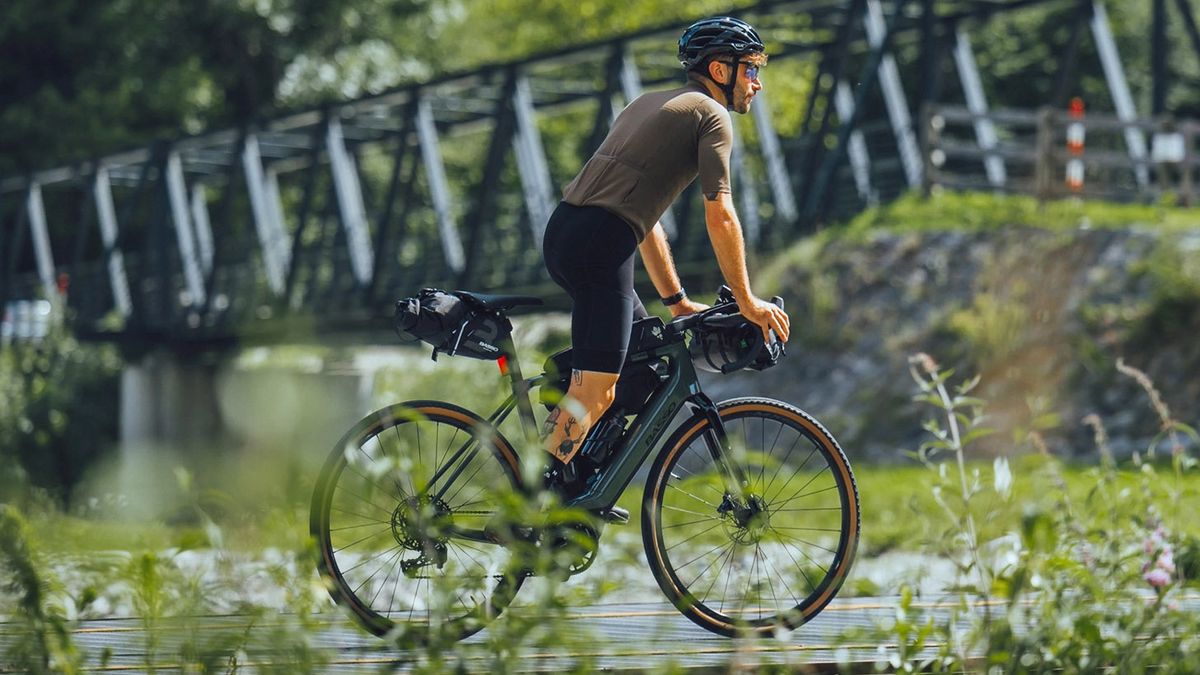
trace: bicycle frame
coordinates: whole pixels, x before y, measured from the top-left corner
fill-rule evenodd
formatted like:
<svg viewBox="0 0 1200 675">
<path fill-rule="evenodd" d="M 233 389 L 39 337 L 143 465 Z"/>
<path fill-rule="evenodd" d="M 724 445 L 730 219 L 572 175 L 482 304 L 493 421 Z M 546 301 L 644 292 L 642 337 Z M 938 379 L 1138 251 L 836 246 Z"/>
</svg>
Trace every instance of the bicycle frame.
<svg viewBox="0 0 1200 675">
<path fill-rule="evenodd" d="M 669 428 L 676 415 L 685 404 L 706 415 L 711 425 L 712 433 L 705 438 L 708 448 L 727 479 L 727 491 L 742 497 L 746 481 L 740 470 L 725 460 L 729 446 L 715 403 L 703 393 L 683 337 L 679 334 L 678 339 L 638 354 L 653 359 L 665 358 L 669 368 L 668 378 L 656 389 L 641 413 L 636 416 L 626 431 L 625 439 L 587 491 L 570 501 L 567 505 L 591 511 L 605 511 L 613 506 Z M 545 374 L 527 380 L 522 377 L 512 341 L 508 339 L 504 345 L 505 361 L 500 367 L 510 380 L 512 393 L 488 418 L 489 423 L 497 428 L 514 409 L 518 410 L 524 435 L 534 448 L 540 446 L 529 392 L 532 387 L 546 385 L 551 379 Z M 468 441 L 430 480 L 431 488 L 449 468 L 457 464 L 457 468 L 439 489 L 438 496 L 445 492 L 473 457 L 477 444 Z M 462 455 L 469 452 L 471 457 L 460 463 Z"/>
</svg>

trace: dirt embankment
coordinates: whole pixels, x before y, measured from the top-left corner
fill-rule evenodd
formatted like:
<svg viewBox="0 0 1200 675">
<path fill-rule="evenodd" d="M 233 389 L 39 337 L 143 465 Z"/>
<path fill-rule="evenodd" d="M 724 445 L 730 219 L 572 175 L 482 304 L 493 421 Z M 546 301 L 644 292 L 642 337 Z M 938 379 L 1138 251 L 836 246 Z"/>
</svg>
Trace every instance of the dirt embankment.
<svg viewBox="0 0 1200 675">
<path fill-rule="evenodd" d="M 1160 417 L 1142 386 L 1116 368 L 1118 359 L 1148 374 L 1174 418 L 1195 426 L 1200 417 L 1200 231 L 1167 234 L 1142 229 L 1054 231 L 1011 229 L 994 232 L 897 234 L 882 232 L 863 238 L 802 242 L 775 264 L 774 290 L 787 298 L 795 335 L 784 363 L 769 372 L 711 379 L 705 386 L 717 398 L 764 388 L 822 418 L 856 459 L 898 459 L 923 441 L 922 420 L 933 412 L 912 401 L 916 389 L 908 370 L 908 355 L 926 351 L 961 381 L 979 374 L 982 383 L 972 394 L 987 401 L 987 425 L 1001 431 L 981 444 L 983 452 L 1010 454 L 1030 450 L 1022 432 L 1038 428 L 1053 452 L 1067 456 L 1089 456 L 1098 452 L 1092 429 L 1080 421 L 1093 412 L 1101 418 L 1117 457 L 1146 451 L 1161 428 Z"/>
</svg>

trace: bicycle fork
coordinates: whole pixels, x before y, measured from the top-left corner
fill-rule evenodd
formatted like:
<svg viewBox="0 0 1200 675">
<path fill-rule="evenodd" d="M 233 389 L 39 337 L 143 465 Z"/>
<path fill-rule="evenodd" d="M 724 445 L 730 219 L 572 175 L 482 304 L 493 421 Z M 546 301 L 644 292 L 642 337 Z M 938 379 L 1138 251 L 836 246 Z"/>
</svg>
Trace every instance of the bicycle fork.
<svg viewBox="0 0 1200 675">
<path fill-rule="evenodd" d="M 721 474 L 725 487 L 725 497 L 719 509 L 722 513 L 729 512 L 739 521 L 747 520 L 761 509 L 750 492 L 750 482 L 737 458 L 716 405 L 704 392 L 693 392 L 688 399 L 688 403 L 694 412 L 702 413 L 708 421 L 708 427 L 703 436 L 707 448 Z"/>
</svg>

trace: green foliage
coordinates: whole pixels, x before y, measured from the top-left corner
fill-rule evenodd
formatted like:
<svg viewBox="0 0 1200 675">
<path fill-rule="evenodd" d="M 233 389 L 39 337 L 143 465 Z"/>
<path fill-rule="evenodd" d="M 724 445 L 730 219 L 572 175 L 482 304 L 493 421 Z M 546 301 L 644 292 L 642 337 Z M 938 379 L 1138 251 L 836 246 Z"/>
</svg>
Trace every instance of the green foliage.
<svg viewBox="0 0 1200 675">
<path fill-rule="evenodd" d="M 1137 332 L 1133 339 L 1158 341 L 1166 337 L 1193 336 L 1200 306 L 1200 256 L 1196 250 L 1200 243 L 1200 239 L 1178 235 L 1165 237 L 1156 247 L 1151 257 L 1137 265 L 1133 271 L 1135 275 L 1148 279 L 1153 293 L 1150 305 L 1137 325 Z"/>
<path fill-rule="evenodd" d="M 861 236 L 872 230 L 881 229 L 896 232 L 975 231 L 1025 227 L 1052 230 L 1084 227 L 1125 229 L 1139 225 L 1173 229 L 1192 229 L 1200 222 L 1193 209 L 1165 206 L 1066 200 L 1040 203 L 1033 197 L 982 193 L 940 191 L 927 198 L 914 191 L 891 203 L 869 209 L 852 220 L 844 231 L 848 236 Z"/>
<path fill-rule="evenodd" d="M 118 387 L 120 363 L 114 347 L 81 344 L 56 322 L 48 337 L 36 343 L 10 345 L 0 350 L 0 493 L 16 496 L 27 480 L 67 500 L 89 465 L 101 457 L 117 440 L 118 398 L 114 394 Z"/>
<path fill-rule="evenodd" d="M 952 313 L 947 319 L 947 326 L 970 346 L 972 355 L 983 363 L 998 361 L 1011 354 L 1017 347 L 1027 328 L 1028 309 L 1016 299 L 1003 299 L 991 294 L 981 293 L 974 296 L 971 306 Z"/>
<path fill-rule="evenodd" d="M 150 3 L 78 0 L 47 3 L 34 0 L 9 0 L 0 19 L 0 88 L 12 104 L 0 108 L 0 176 L 67 161 L 75 161 L 155 139 L 246 121 L 277 109 L 278 103 L 309 102 L 331 95 L 341 98 L 392 84 L 415 67 L 406 61 L 427 50 L 418 38 L 436 26 L 427 0 L 345 0 L 314 2 L 301 0 L 195 2 L 167 1 Z M 286 80 L 288 96 L 280 96 Z"/>
</svg>

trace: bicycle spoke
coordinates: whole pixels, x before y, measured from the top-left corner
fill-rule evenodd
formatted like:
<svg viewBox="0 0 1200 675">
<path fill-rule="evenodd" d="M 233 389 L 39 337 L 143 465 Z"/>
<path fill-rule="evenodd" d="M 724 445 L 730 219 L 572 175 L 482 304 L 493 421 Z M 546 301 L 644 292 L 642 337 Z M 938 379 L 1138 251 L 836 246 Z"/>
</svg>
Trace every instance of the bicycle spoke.
<svg viewBox="0 0 1200 675">
<path fill-rule="evenodd" d="M 379 587 L 369 603 L 368 604 L 369 607 L 374 607 L 375 602 L 380 594 L 386 586 L 386 581 L 387 577 L 385 575 L 385 581 Z M 393 557 L 395 561 L 392 565 L 392 570 L 393 572 L 402 564 L 402 551 Z M 386 567 L 386 562 L 384 566 Z"/>
<path fill-rule="evenodd" d="M 330 533 L 334 532 L 345 531 L 362 528 L 362 527 L 377 526 L 381 524 L 381 521 L 375 521 L 358 525 L 337 527 L 335 528 L 329 528 Z"/>
<path fill-rule="evenodd" d="M 720 609 L 723 612 L 725 600 L 728 595 L 728 590 L 729 584 L 732 579 L 732 574 L 725 574 L 726 582 L 721 598 Z M 731 551 L 729 562 L 731 568 L 734 557 L 734 553 L 736 552 L 736 545 Z"/>
<path fill-rule="evenodd" d="M 700 484 L 718 495 L 719 497 L 724 498 L 724 491 L 716 489 L 709 481 L 705 480 L 700 482 Z M 688 470 L 681 466 L 682 462 L 674 468 L 683 472 L 690 477 L 697 477 L 697 473 Z"/>
<path fill-rule="evenodd" d="M 717 581 L 720 580 L 722 575 L 718 574 L 713 579 L 709 586 L 705 591 L 703 595 L 698 598 L 699 602 L 704 602 L 715 586 Z M 729 561 L 731 561 L 736 548 L 736 543 L 732 542 L 726 547 L 728 550 Z M 693 584 L 700 579 L 707 570 L 711 568 L 712 563 L 705 570 L 693 580 Z M 726 557 L 726 553 L 722 553 L 715 562 L 718 562 Z M 720 569 L 724 569 L 724 564 L 722 564 Z"/>
<path fill-rule="evenodd" d="M 336 507 L 331 506 L 331 512 L 337 512 L 355 516 L 371 522 L 371 523 L 384 524 L 390 524 L 390 514 L 388 520 L 380 520 L 352 511 L 350 511 Z M 332 527 L 330 531 L 333 531 Z"/>
<path fill-rule="evenodd" d="M 377 532 L 357 540 L 354 542 L 340 548 L 334 549 L 334 553 L 340 553 L 356 545 L 384 534 L 390 531 L 390 526 Z"/>
<path fill-rule="evenodd" d="M 681 527 L 684 526 L 696 524 L 704 521 L 705 520 L 710 520 L 713 518 L 702 518 L 704 519 L 690 521 L 663 526 L 661 529 L 663 530 Z"/>
<path fill-rule="evenodd" d="M 818 452 L 819 447 L 814 445 L 809 454 L 801 465 L 792 473 L 792 477 L 800 475 L 811 459 Z M 785 489 L 790 485 L 792 479 L 788 479 L 782 484 L 780 488 L 773 496 L 767 497 L 767 501 L 771 501 L 780 496 Z M 814 474 L 813 480 L 817 476 L 824 472 L 819 471 Z"/>
<path fill-rule="evenodd" d="M 392 429 L 394 430 L 398 447 L 401 452 L 404 447 L 404 443 L 400 433 L 400 425 L 393 425 Z M 419 491 L 416 486 L 416 481 L 414 476 L 410 474 L 408 477 L 412 495 L 417 495 Z M 418 445 L 418 465 L 423 465 L 423 462 Z M 397 486 L 403 492 L 401 480 L 397 479 Z M 419 425 L 414 424 L 419 431 Z M 405 495 L 407 499 L 410 495 Z"/>
<path fill-rule="evenodd" d="M 719 520 L 719 518 L 715 516 L 706 516 L 706 514 L 701 513 L 689 510 L 671 506 L 664 505 L 662 508 L 685 513 L 698 516 L 705 517 L 712 520 Z"/>
<path fill-rule="evenodd" d="M 354 593 L 356 594 L 385 567 L 392 561 L 403 555 L 404 551 L 401 547 L 396 547 L 399 549 L 393 554 L 374 572 L 360 583 L 359 586 L 354 589 Z"/>
<path fill-rule="evenodd" d="M 767 565 L 776 570 L 776 573 L 782 582 L 786 583 L 786 579 L 782 575 L 778 573 L 778 568 L 771 562 L 769 557 L 765 551 L 763 553 L 763 559 Z M 775 588 L 770 576 L 768 576 L 768 581 L 775 604 L 777 608 L 782 610 Z M 789 594 L 796 606 L 799 606 L 800 602 L 790 591 L 790 587 L 787 587 Z"/>
<path fill-rule="evenodd" d="M 376 509 L 387 515 L 387 520 L 380 520 L 379 523 L 390 523 L 392 515 L 391 511 L 377 504 L 354 492 L 347 489 L 342 489 L 336 494 L 352 496 L 364 504 Z"/>
<path fill-rule="evenodd" d="M 735 541 L 728 544 L 715 546 L 711 549 L 699 555 L 685 563 L 674 568 L 677 572 L 705 557 L 714 551 L 721 550 L 729 547 L 735 545 Z M 702 570 L 701 575 L 705 572 L 709 568 L 705 568 L 705 570 Z"/>
<path fill-rule="evenodd" d="M 792 444 L 777 468 L 771 479 L 763 491 L 764 495 L 768 494 L 775 481 L 778 477 L 783 468 L 787 465 L 787 461 L 799 443 L 804 437 L 798 434 L 796 439 Z M 797 468 L 797 472 L 801 471 L 811 457 L 818 450 L 815 446 L 806 459 L 804 464 Z"/>
<path fill-rule="evenodd" d="M 716 509 L 718 505 L 708 502 L 701 498 L 683 489 L 668 482 L 667 487 L 674 489 L 695 500 L 701 503 Z"/>
<path fill-rule="evenodd" d="M 776 531 L 781 537 L 789 539 L 796 542 L 817 548 L 832 554 L 836 555 L 837 551 L 820 546 L 820 545 L 783 534 Z M 805 552 L 803 548 L 796 546 L 797 550 L 806 558 L 815 565 L 822 570 L 823 573 L 828 574 L 828 569 L 822 565 Z"/>
<path fill-rule="evenodd" d="M 786 552 L 795 566 L 804 578 L 810 589 L 814 589 L 817 587 L 812 582 L 804 568 L 796 559 L 788 548 L 784 543 L 783 547 L 785 554 Z"/>
<path fill-rule="evenodd" d="M 798 499 L 811 496 L 838 489 L 838 485 L 836 483 L 833 485 L 816 491 L 803 494 L 798 494 L 780 503 L 782 505 Z"/>
<path fill-rule="evenodd" d="M 669 551 L 698 537 L 720 526 L 720 522 L 709 527 L 704 530 L 672 545 L 664 550 Z"/>
</svg>

